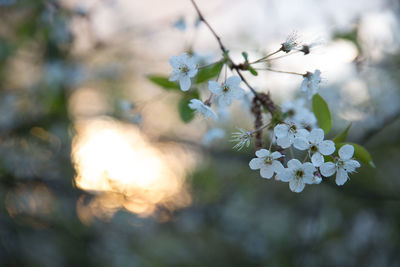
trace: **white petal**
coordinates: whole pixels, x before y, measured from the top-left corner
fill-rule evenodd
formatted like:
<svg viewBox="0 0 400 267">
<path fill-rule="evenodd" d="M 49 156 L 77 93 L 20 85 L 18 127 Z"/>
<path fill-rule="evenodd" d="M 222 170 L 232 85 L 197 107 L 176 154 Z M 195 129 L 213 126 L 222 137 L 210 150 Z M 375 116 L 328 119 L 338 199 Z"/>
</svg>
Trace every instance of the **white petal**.
<svg viewBox="0 0 400 267">
<path fill-rule="evenodd" d="M 320 184 L 322 182 L 322 178 L 318 176 L 315 175 L 313 178 L 313 184 Z"/>
<path fill-rule="evenodd" d="M 191 109 L 196 110 L 200 107 L 199 106 L 203 104 L 200 100 L 196 99 L 191 99 L 189 104 L 188 105 Z"/>
<path fill-rule="evenodd" d="M 301 85 L 301 89 L 303 92 L 307 92 L 309 90 L 308 85 L 308 79 L 307 77 L 303 77 L 303 80 Z"/>
<path fill-rule="evenodd" d="M 315 171 L 316 171 L 316 169 L 313 164 L 309 163 L 311 162 L 306 162 L 304 163 L 303 163 L 302 167 L 304 171 L 304 174 L 309 176 L 313 176 Z"/>
<path fill-rule="evenodd" d="M 305 138 L 301 137 L 296 137 L 294 140 L 293 144 L 296 149 L 301 150 L 305 150 L 309 148 L 309 144 L 307 140 Z"/>
<path fill-rule="evenodd" d="M 309 139 L 310 143 L 314 144 L 318 144 L 323 141 L 324 137 L 324 131 L 322 129 L 318 128 L 312 130 L 309 136 Z"/>
<path fill-rule="evenodd" d="M 324 155 L 331 155 L 335 150 L 335 145 L 333 141 L 329 140 L 324 140 L 326 141 L 322 141 L 318 146 L 318 149 L 321 154 Z"/>
<path fill-rule="evenodd" d="M 273 158 L 273 159 L 277 159 L 283 157 L 283 156 L 280 152 L 276 151 L 271 154 Z"/>
<path fill-rule="evenodd" d="M 303 179 L 293 179 L 291 180 L 290 180 L 289 184 L 290 190 L 294 192 L 299 193 L 304 190 L 305 185 L 303 181 L 301 180 Z"/>
<path fill-rule="evenodd" d="M 182 75 L 179 81 L 181 90 L 184 91 L 190 90 L 189 89 L 191 85 L 191 81 L 190 78 L 186 75 L 183 76 Z"/>
<path fill-rule="evenodd" d="M 171 81 L 177 81 L 180 77 L 181 74 L 178 72 L 175 71 L 171 73 L 171 75 L 168 80 Z"/>
<path fill-rule="evenodd" d="M 324 157 L 320 154 L 322 153 L 316 152 L 312 155 L 311 160 L 312 164 L 317 167 L 321 166 L 324 162 Z"/>
<path fill-rule="evenodd" d="M 193 77 L 197 74 L 198 70 L 197 68 L 191 68 L 188 73 L 188 76 L 192 78 Z"/>
<path fill-rule="evenodd" d="M 237 88 L 232 88 L 231 93 L 231 97 L 236 99 L 240 99 L 245 95 L 245 91 L 241 88 L 239 87 L 235 87 Z"/>
<path fill-rule="evenodd" d="M 289 127 L 287 124 L 278 124 L 274 129 L 274 133 L 277 138 L 282 138 L 287 136 L 288 135 Z"/>
<path fill-rule="evenodd" d="M 272 166 L 273 168 L 275 173 L 279 173 L 283 171 L 284 169 L 284 168 L 281 162 L 275 160 L 272 162 Z"/>
<path fill-rule="evenodd" d="M 237 87 L 241 82 L 242 81 L 240 77 L 238 76 L 232 76 L 228 78 L 225 83 L 230 87 Z"/>
<path fill-rule="evenodd" d="M 303 175 L 302 179 L 303 183 L 308 184 L 313 184 L 314 182 L 314 177 L 313 173 L 312 175 L 304 174 L 306 175 Z"/>
<path fill-rule="evenodd" d="M 328 177 L 333 175 L 336 171 L 336 165 L 334 163 L 330 162 L 325 162 L 327 163 L 323 163 L 320 167 L 320 171 L 323 176 Z"/>
<path fill-rule="evenodd" d="M 345 144 L 347 145 L 342 146 L 339 150 L 339 155 L 341 159 L 346 160 L 350 159 L 353 156 L 354 152 L 354 147 L 351 145 Z"/>
<path fill-rule="evenodd" d="M 187 64 L 190 63 L 190 59 L 191 57 L 186 53 L 182 53 L 180 57 L 180 59 L 181 59 L 183 63 Z"/>
<path fill-rule="evenodd" d="M 348 179 L 348 175 L 346 171 L 342 168 L 339 168 L 336 175 L 336 184 L 340 186 L 344 184 Z"/>
<path fill-rule="evenodd" d="M 181 61 L 181 59 L 177 56 L 172 56 L 169 60 L 170 65 L 175 69 L 178 69 L 180 65 Z"/>
<path fill-rule="evenodd" d="M 255 153 L 257 157 L 262 158 L 260 157 L 265 157 L 271 155 L 269 151 L 266 149 L 260 149 L 255 152 Z"/>
<path fill-rule="evenodd" d="M 299 129 L 296 133 L 296 135 L 294 136 L 299 137 L 306 138 L 308 140 L 310 133 L 305 129 Z"/>
<path fill-rule="evenodd" d="M 298 169 L 302 167 L 302 163 L 298 160 L 296 159 L 293 159 L 289 160 L 287 164 L 288 168 L 294 170 Z"/>
<path fill-rule="evenodd" d="M 292 171 L 288 169 L 283 169 L 282 171 L 277 174 L 277 179 L 283 181 L 283 182 L 287 182 L 293 179 L 294 176 Z"/>
<path fill-rule="evenodd" d="M 223 95 L 220 95 L 218 99 L 218 103 L 223 106 L 227 106 L 231 105 L 232 101 L 231 97 L 230 97 L 227 95 L 221 94 Z"/>
<path fill-rule="evenodd" d="M 290 147 L 291 145 L 291 141 L 289 136 L 285 136 L 287 137 L 277 138 L 276 143 L 281 147 L 285 149 Z"/>
<path fill-rule="evenodd" d="M 253 158 L 249 163 L 249 165 L 250 169 L 255 170 L 260 169 L 264 164 L 264 160 L 261 158 Z"/>
<path fill-rule="evenodd" d="M 350 171 L 350 173 L 355 171 L 355 169 L 361 166 L 359 162 L 355 160 L 346 160 L 344 163 L 344 167 L 349 173 Z"/>
<path fill-rule="evenodd" d="M 271 165 L 263 165 L 261 168 L 260 172 L 261 176 L 261 177 L 269 179 L 273 176 L 274 172 L 274 171 Z"/>
<path fill-rule="evenodd" d="M 222 89 L 221 87 L 217 82 L 213 81 L 209 81 L 208 85 L 208 89 L 213 93 L 217 95 L 218 95 L 222 94 Z"/>
</svg>

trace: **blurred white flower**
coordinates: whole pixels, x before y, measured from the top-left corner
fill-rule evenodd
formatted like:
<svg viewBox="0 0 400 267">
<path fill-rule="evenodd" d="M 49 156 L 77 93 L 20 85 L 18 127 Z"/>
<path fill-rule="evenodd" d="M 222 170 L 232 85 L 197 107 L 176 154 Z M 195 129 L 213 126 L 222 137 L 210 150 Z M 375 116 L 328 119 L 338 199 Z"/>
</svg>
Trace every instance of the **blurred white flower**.
<svg viewBox="0 0 400 267">
<path fill-rule="evenodd" d="M 221 85 L 214 81 L 209 81 L 209 90 L 213 93 L 218 97 L 218 102 L 220 105 L 229 106 L 232 102 L 233 99 L 238 99 L 242 98 L 245 94 L 245 91 L 239 85 L 242 81 L 240 77 L 238 76 L 230 76 L 226 81 L 226 82 Z"/>
<path fill-rule="evenodd" d="M 225 132 L 223 129 L 219 128 L 211 128 L 203 137 L 202 141 L 203 145 L 207 146 L 211 144 L 214 140 L 221 139 L 225 137 Z"/>
<path fill-rule="evenodd" d="M 261 149 L 255 152 L 257 158 L 253 158 L 249 163 L 250 169 L 255 170 L 260 169 L 260 173 L 261 177 L 269 179 L 276 173 L 282 172 L 284 168 L 282 164 L 276 159 L 278 159 L 284 156 L 279 153 L 280 152 L 275 152 L 271 153 L 269 150 L 263 149 Z"/>
<path fill-rule="evenodd" d="M 302 164 L 299 160 L 295 159 L 291 159 L 287 164 L 288 168 L 286 168 L 277 174 L 278 179 L 284 182 L 289 182 L 289 186 L 291 191 L 298 193 L 304 190 L 305 184 L 314 184 L 314 173 L 316 169 L 310 162 L 306 162 Z"/>
<path fill-rule="evenodd" d="M 337 171 L 336 178 L 336 184 L 340 186 L 344 184 L 348 179 L 348 173 L 352 173 L 355 172 L 355 169 L 361 166 L 359 162 L 353 159 L 352 159 L 354 152 L 354 146 L 346 144 L 340 148 L 338 152 L 339 154 L 339 158 L 336 163 L 330 162 L 323 163 L 320 167 L 320 171 L 323 176 L 327 177 L 332 176 Z"/>
<path fill-rule="evenodd" d="M 335 150 L 335 145 L 333 141 L 329 140 L 324 140 L 324 131 L 319 128 L 318 129 L 314 129 L 307 135 L 303 136 L 299 136 L 295 138 L 293 143 L 294 147 L 300 150 L 308 150 L 308 152 L 311 156 L 311 160 L 314 166 L 319 167 L 323 162 L 324 164 L 324 159 L 323 155 L 331 155 Z"/>
<path fill-rule="evenodd" d="M 278 125 L 274 127 L 274 134 L 276 138 L 276 143 L 283 148 L 289 148 L 293 143 L 295 138 L 297 137 L 304 136 L 308 135 L 308 131 L 304 129 L 299 129 L 299 128 L 296 124 L 289 122 L 291 123 L 286 123 L 278 124 Z"/>
<path fill-rule="evenodd" d="M 200 113 L 205 117 L 210 117 L 216 120 L 218 119 L 216 114 L 215 113 L 210 107 L 206 105 L 201 101 L 197 99 L 191 99 L 189 104 L 188 105 L 191 109 L 196 111 Z"/>
<path fill-rule="evenodd" d="M 188 91 L 191 85 L 191 81 L 190 78 L 194 77 L 197 73 L 198 71 L 197 66 L 194 61 L 188 54 L 184 53 L 179 57 L 180 56 L 172 56 L 169 61 L 169 62 L 173 69 L 173 71 L 169 79 L 169 81 L 177 81 L 179 80 L 180 87 L 182 91 Z"/>
<path fill-rule="evenodd" d="M 308 72 L 303 76 L 303 80 L 304 79 L 301 85 L 301 90 L 305 92 L 306 92 L 308 99 L 310 99 L 317 93 L 319 85 L 321 81 L 321 79 L 320 74 L 321 74 L 320 70 L 316 69 L 314 73 Z"/>
</svg>

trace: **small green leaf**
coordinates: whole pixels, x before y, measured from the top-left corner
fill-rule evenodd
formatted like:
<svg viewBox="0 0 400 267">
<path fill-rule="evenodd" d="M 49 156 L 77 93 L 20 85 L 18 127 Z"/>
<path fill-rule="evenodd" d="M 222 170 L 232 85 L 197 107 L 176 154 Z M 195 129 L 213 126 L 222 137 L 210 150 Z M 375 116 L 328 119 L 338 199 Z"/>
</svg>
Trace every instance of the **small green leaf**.
<svg viewBox="0 0 400 267">
<path fill-rule="evenodd" d="M 242 55 L 247 63 L 248 60 L 248 53 L 244 51 L 243 53 L 242 51 Z"/>
<path fill-rule="evenodd" d="M 347 142 L 345 143 L 341 143 L 337 145 L 338 149 L 339 150 L 343 145 L 348 144 L 353 146 L 355 151 L 354 152 L 354 158 L 371 166 L 371 167 L 376 168 L 371 155 L 370 154 L 367 150 L 367 149 L 362 146 L 358 144 Z"/>
<path fill-rule="evenodd" d="M 211 79 L 216 76 L 220 73 L 222 68 L 224 64 L 223 62 L 218 62 L 210 66 L 203 68 L 199 70 L 196 76 L 196 84 L 205 82 L 206 81 Z"/>
<path fill-rule="evenodd" d="M 323 129 L 326 135 L 329 132 L 332 126 L 332 121 L 331 116 L 328 105 L 325 101 L 319 94 L 315 94 L 312 99 L 312 103 L 313 111 L 317 119 L 319 127 Z"/>
<path fill-rule="evenodd" d="M 257 76 L 258 74 L 258 72 L 252 67 L 250 65 L 248 69 L 252 75 Z"/>
<path fill-rule="evenodd" d="M 352 123 L 350 123 L 343 132 L 342 132 L 336 136 L 333 140 L 335 143 L 339 143 L 344 142 L 347 137 L 350 127 L 351 129 Z"/>
<path fill-rule="evenodd" d="M 190 99 L 185 97 L 181 99 L 178 104 L 178 109 L 180 116 L 183 121 L 183 122 L 188 123 L 194 118 L 195 114 L 194 112 L 188 105 L 190 101 Z"/>
<path fill-rule="evenodd" d="M 149 80 L 155 84 L 162 87 L 167 90 L 174 89 L 172 90 L 180 89 L 180 87 L 178 83 L 169 81 L 168 78 L 169 77 L 154 75 L 149 75 L 147 76 L 148 80 Z"/>
</svg>

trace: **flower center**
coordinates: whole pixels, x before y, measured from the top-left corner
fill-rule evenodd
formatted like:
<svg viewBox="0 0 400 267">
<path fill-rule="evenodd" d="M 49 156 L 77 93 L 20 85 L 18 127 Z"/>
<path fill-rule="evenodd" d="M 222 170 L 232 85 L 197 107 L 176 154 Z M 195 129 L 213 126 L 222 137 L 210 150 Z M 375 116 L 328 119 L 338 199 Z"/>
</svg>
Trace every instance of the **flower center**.
<svg viewBox="0 0 400 267">
<path fill-rule="evenodd" d="M 224 93 L 225 92 L 228 92 L 229 91 L 229 87 L 226 85 L 224 85 L 222 89 Z"/>
<path fill-rule="evenodd" d="M 295 110 L 294 109 L 290 109 L 287 113 L 289 117 L 293 117 L 295 114 Z"/>
<path fill-rule="evenodd" d="M 184 73 L 188 73 L 189 72 L 189 68 L 185 65 L 182 66 L 181 67 L 180 65 L 179 70 Z"/>
<path fill-rule="evenodd" d="M 264 160 L 264 163 L 270 165 L 272 164 L 273 158 L 270 156 L 266 156 Z"/>
<path fill-rule="evenodd" d="M 303 177 L 304 173 L 303 170 L 297 170 L 295 174 L 296 178 L 300 178 Z"/>
<path fill-rule="evenodd" d="M 318 151 L 318 147 L 316 145 L 312 145 L 310 148 L 311 152 L 313 152 L 314 153 Z"/>
</svg>

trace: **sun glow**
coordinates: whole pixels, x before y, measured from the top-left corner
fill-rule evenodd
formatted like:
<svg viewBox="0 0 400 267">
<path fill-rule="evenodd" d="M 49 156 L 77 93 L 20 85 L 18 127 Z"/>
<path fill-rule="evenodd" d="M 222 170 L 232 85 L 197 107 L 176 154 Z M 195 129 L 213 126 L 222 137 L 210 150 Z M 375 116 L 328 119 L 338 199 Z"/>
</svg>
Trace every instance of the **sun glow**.
<svg viewBox="0 0 400 267">
<path fill-rule="evenodd" d="M 76 125 L 78 135 L 74 138 L 72 156 L 76 171 L 75 184 L 81 189 L 95 193 L 96 197 L 87 204 L 82 200 L 78 202 L 78 214 L 82 221 L 89 221 L 92 216 L 110 218 L 119 208 L 124 208 L 141 216 L 147 216 L 153 213 L 158 206 L 163 206 L 169 210 L 189 205 L 191 200 L 185 186 L 185 174 L 192 165 L 192 157 L 184 150 L 176 145 L 168 144 L 151 144 L 141 133 L 137 127 L 109 120 L 96 120 Z M 168 153 L 163 152 L 168 149 Z"/>
</svg>

